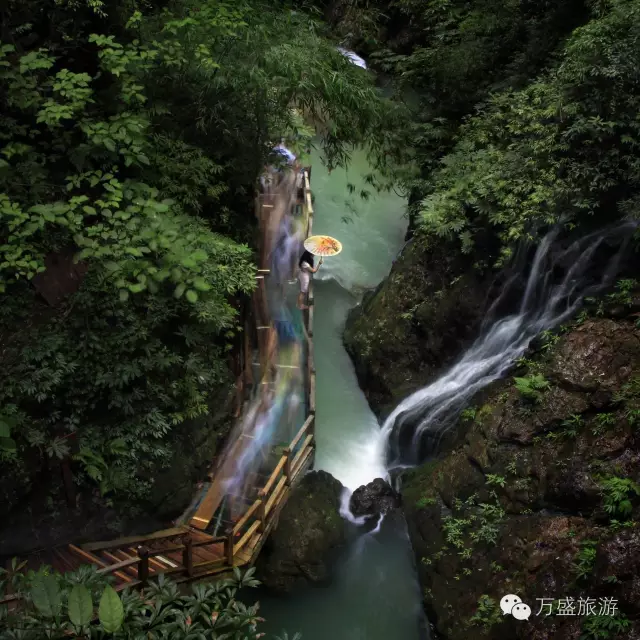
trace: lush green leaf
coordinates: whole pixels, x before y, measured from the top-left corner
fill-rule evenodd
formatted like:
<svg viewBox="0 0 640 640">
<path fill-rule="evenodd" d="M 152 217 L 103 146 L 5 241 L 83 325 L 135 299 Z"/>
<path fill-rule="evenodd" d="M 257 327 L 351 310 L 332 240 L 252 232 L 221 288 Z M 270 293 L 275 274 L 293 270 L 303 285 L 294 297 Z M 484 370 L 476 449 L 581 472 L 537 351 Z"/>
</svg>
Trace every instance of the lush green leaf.
<svg viewBox="0 0 640 640">
<path fill-rule="evenodd" d="M 77 627 L 88 625 L 91 621 L 93 614 L 93 605 L 91 595 L 88 589 L 83 584 L 76 584 L 69 593 L 68 602 L 68 607 L 69 617 L 72 623 Z"/>
<path fill-rule="evenodd" d="M 115 633 L 121 628 L 124 618 L 124 610 L 122 602 L 117 592 L 109 585 L 107 584 L 100 600 L 98 612 L 100 622 L 104 628 L 109 633 Z"/>
</svg>

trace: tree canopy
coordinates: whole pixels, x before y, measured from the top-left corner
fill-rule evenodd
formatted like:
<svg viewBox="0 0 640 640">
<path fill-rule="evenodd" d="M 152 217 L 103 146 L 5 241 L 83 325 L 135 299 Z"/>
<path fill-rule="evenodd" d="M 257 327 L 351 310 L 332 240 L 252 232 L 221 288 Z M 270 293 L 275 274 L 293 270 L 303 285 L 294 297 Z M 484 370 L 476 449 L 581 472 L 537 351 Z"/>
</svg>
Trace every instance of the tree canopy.
<svg viewBox="0 0 640 640">
<path fill-rule="evenodd" d="M 441 242 L 457 237 L 459 251 L 472 252 L 479 236 L 484 238 L 476 253 L 479 263 L 502 264 L 522 239 L 536 239 L 545 228 L 560 221 L 570 228 L 585 228 L 627 216 L 635 217 L 638 178 L 635 155 L 638 136 L 636 121 L 638 94 L 638 2 L 634 0 L 512 2 L 441 0 L 392 0 L 386 1 L 354 0 L 325 8 L 345 40 L 369 54 L 373 65 L 390 76 L 397 99 L 409 105 L 412 124 L 397 131 L 396 143 L 407 151 L 404 164 L 396 168 L 396 176 L 412 194 L 413 211 L 423 238 Z"/>
<path fill-rule="evenodd" d="M 176 455 L 176 438 L 196 433 L 200 423 L 223 433 L 224 425 L 209 424 L 232 379 L 229 357 L 235 346 L 242 299 L 253 289 L 255 272 L 253 200 L 257 178 L 279 138 L 307 146 L 312 133 L 305 121 L 319 123 L 321 145 L 329 165 L 346 162 L 353 145 L 366 143 L 379 152 L 398 110 L 380 95 L 370 76 L 339 54 L 321 22 L 282 3 L 183 0 L 155 3 L 131 0 L 10 0 L 2 10 L 0 56 L 0 412 L 1 500 L 5 515 L 49 483 L 58 460 L 72 456 L 73 478 L 82 491 L 96 488 L 106 503 L 123 500 L 130 506 L 144 504 L 158 470 L 168 467 Z"/>
</svg>

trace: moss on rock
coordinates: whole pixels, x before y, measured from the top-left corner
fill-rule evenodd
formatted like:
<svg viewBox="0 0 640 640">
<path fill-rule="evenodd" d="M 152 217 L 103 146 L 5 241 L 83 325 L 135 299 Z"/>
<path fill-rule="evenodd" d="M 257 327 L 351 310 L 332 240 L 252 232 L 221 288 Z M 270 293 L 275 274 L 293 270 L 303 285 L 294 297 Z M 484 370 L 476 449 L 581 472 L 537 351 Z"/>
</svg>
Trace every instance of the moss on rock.
<svg viewBox="0 0 640 640">
<path fill-rule="evenodd" d="M 267 588 L 277 592 L 289 592 L 301 584 L 326 583 L 330 577 L 334 554 L 346 542 L 346 522 L 340 515 L 340 501 L 343 487 L 340 482 L 324 471 L 315 471 L 307 474 L 293 490 L 279 517 L 279 522 L 270 535 L 258 559 L 257 566 L 259 579 Z"/>
<path fill-rule="evenodd" d="M 449 249 L 446 243 L 426 246 L 421 238 L 416 237 L 403 251 L 393 266 L 389 277 L 373 292 L 365 296 L 362 304 L 354 309 L 347 320 L 344 336 L 345 347 L 353 359 L 360 382 L 374 411 L 383 414 L 404 397 L 426 382 L 440 368 L 450 362 L 477 333 L 486 299 L 488 277 L 470 269 L 465 257 Z"/>
<path fill-rule="evenodd" d="M 510 377 L 482 392 L 483 409 L 468 410 L 458 425 L 458 439 L 454 448 L 405 475 L 403 489 L 404 505 L 424 593 L 425 608 L 439 635 L 450 640 L 470 638 L 559 640 L 598 637 L 588 630 L 605 623 L 594 617 L 539 615 L 540 598 L 595 598 L 597 614 L 601 598 L 614 598 L 618 603 L 620 636 L 611 629 L 608 638 L 640 638 L 640 582 L 636 572 L 640 505 L 640 331 L 633 316 L 616 320 L 602 317 L 586 320 L 558 334 L 549 345 L 520 363 L 517 377 L 540 376 L 549 384 L 527 398 Z M 516 593 L 534 611 L 527 625 L 500 614 L 498 602 L 507 593 Z"/>
</svg>

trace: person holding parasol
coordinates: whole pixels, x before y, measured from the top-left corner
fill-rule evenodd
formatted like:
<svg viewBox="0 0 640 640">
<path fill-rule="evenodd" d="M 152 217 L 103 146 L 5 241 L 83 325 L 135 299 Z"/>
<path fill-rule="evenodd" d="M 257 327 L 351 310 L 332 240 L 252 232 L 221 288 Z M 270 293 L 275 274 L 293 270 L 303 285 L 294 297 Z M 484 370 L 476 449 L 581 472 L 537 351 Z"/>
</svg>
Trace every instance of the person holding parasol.
<svg viewBox="0 0 640 640">
<path fill-rule="evenodd" d="M 298 308 L 302 310 L 309 309 L 308 305 L 304 304 L 308 291 L 312 274 L 316 273 L 322 264 L 324 256 L 334 256 L 341 252 L 342 246 L 339 241 L 329 236 L 311 236 L 305 240 L 304 245 L 305 250 L 299 260 L 299 267 L 298 278 L 300 286 L 300 292 L 298 298 Z M 314 266 L 314 255 L 320 256 L 320 260 L 317 267 Z"/>
</svg>

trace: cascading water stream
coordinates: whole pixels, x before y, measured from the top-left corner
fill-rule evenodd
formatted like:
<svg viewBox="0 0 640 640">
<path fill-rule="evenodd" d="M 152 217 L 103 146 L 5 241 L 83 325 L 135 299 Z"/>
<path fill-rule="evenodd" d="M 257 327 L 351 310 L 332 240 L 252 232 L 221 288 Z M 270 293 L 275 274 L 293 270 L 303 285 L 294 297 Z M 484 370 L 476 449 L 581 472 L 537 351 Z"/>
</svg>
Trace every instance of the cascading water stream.
<svg viewBox="0 0 640 640">
<path fill-rule="evenodd" d="M 537 335 L 562 323 L 574 314 L 585 297 L 592 295 L 610 284 L 616 272 L 628 240 L 637 223 L 628 222 L 611 229 L 595 233 L 575 242 L 563 252 L 554 252 L 558 234 L 554 230 L 541 241 L 530 268 L 518 313 L 498 320 L 493 318 L 485 320 L 483 332 L 456 364 L 434 382 L 414 393 L 401 402 L 385 421 L 380 432 L 377 455 L 387 457 L 389 470 L 419 463 L 425 454 L 436 449 L 443 435 L 453 424 L 456 417 L 478 391 L 505 375 L 516 359 L 522 355 Z M 598 248 L 609 240 L 622 241 L 622 247 L 610 261 L 605 272 L 596 281 L 587 274 Z M 551 284 L 553 272 L 571 264 L 559 282 Z M 411 446 L 402 448 L 401 442 L 409 442 L 406 430 L 410 430 Z M 511 287 L 516 279 L 510 278 Z"/>
<path fill-rule="evenodd" d="M 342 333 L 348 312 L 357 302 L 357 292 L 374 287 L 388 274 L 392 261 L 403 244 L 406 230 L 403 200 L 394 194 L 375 194 L 367 200 L 351 198 L 349 184 L 356 183 L 356 194 L 368 187 L 364 177 L 372 170 L 363 152 L 355 151 L 350 170 L 334 170 L 330 175 L 314 153 L 312 187 L 315 196 L 313 234 L 330 234 L 342 242 L 344 249 L 339 256 L 325 260 L 321 269 L 314 277 L 314 327 L 313 336 L 317 376 L 316 389 L 316 451 L 315 468 L 329 472 L 350 491 L 385 473 L 384 458 L 378 454 L 380 426 L 358 385 L 353 365 L 342 343 Z M 322 588 L 305 588 L 302 584 L 288 597 L 270 597 L 268 593 L 259 594 L 267 636 L 287 630 L 290 638 L 298 630 L 304 640 L 387 640 L 391 639 L 416 640 L 424 638 L 421 599 L 405 523 L 386 519 L 368 534 L 360 536 L 346 548 L 330 585 Z M 344 223 L 345 211 L 355 211 L 351 224 Z M 348 504 L 343 501 L 343 512 L 346 516 Z M 283 244 L 281 256 L 288 255 Z M 298 287 L 291 285 L 293 295 Z"/>
</svg>

